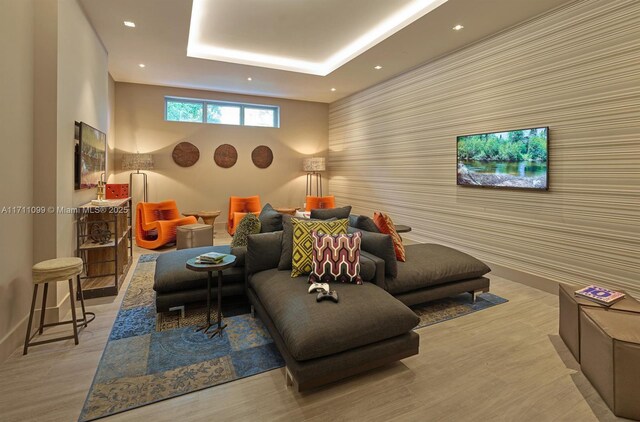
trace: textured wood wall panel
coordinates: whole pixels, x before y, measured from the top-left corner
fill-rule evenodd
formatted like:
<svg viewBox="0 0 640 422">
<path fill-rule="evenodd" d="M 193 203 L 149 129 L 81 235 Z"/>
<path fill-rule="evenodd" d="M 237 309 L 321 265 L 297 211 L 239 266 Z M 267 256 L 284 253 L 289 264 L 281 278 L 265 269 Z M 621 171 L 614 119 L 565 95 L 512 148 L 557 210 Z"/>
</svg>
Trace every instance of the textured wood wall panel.
<svg viewBox="0 0 640 422">
<path fill-rule="evenodd" d="M 354 212 L 370 214 L 375 210 L 386 210 L 397 222 L 412 225 L 411 239 L 450 245 L 493 263 L 560 282 L 581 284 L 593 282 L 640 293 L 640 0 L 587 0 L 573 3 L 330 105 L 329 186 L 339 203 L 354 205 Z M 550 191 L 539 192 L 456 187 L 456 135 L 542 126 L 550 126 Z"/>
</svg>

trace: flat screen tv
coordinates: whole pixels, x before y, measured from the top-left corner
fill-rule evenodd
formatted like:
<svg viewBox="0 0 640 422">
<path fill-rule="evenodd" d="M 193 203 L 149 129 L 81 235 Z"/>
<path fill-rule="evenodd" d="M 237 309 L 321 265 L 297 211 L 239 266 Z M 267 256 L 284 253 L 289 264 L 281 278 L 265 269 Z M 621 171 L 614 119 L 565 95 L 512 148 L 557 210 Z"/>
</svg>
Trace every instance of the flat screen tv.
<svg viewBox="0 0 640 422">
<path fill-rule="evenodd" d="M 464 186 L 521 189 L 548 190 L 548 127 L 532 128 L 461 136 L 457 136 L 457 184 Z"/>
<path fill-rule="evenodd" d="M 76 122 L 75 166 L 75 189 L 84 189 L 96 187 L 101 176 L 105 172 L 106 162 L 106 134 L 90 126 L 83 122 Z"/>
</svg>

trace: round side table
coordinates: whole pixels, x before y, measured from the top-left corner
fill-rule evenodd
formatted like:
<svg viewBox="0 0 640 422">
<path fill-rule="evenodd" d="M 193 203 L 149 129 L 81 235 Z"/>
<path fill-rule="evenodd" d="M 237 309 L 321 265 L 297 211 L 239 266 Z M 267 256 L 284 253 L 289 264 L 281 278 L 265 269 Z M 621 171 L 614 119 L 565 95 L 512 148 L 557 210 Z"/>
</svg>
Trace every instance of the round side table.
<svg viewBox="0 0 640 422">
<path fill-rule="evenodd" d="M 201 264 L 196 262 L 197 256 L 186 261 L 186 268 L 194 271 L 207 272 L 207 319 L 206 324 L 197 328 L 196 331 L 202 331 L 211 338 L 218 334 L 222 335 L 222 332 L 226 325 L 222 325 L 222 316 L 221 312 L 222 296 L 223 270 L 227 269 L 233 266 L 236 260 L 235 256 L 230 254 L 225 256 L 222 263 L 218 264 Z M 213 332 L 209 333 L 208 330 L 212 327 L 211 316 L 211 295 L 212 273 L 217 270 L 218 289 L 217 287 L 217 327 Z"/>
</svg>

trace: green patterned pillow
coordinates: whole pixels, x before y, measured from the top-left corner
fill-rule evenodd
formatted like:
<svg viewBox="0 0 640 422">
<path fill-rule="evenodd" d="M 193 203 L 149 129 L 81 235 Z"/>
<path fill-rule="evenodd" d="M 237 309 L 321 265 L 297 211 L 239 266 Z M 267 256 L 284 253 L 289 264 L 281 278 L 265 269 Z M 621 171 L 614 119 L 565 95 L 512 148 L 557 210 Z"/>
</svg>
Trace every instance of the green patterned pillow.
<svg viewBox="0 0 640 422">
<path fill-rule="evenodd" d="M 308 221 L 296 219 L 291 219 L 293 227 L 292 269 L 291 277 L 297 277 L 301 275 L 310 273 L 312 268 L 313 240 L 311 232 L 316 231 L 320 233 L 334 235 L 347 233 L 348 219 L 343 219 L 332 221 Z"/>
<path fill-rule="evenodd" d="M 256 215 L 252 213 L 247 213 L 238 224 L 234 235 L 231 243 L 231 247 L 236 247 L 247 246 L 247 239 L 249 235 L 254 234 L 260 233 L 261 227 L 260 221 Z"/>
</svg>

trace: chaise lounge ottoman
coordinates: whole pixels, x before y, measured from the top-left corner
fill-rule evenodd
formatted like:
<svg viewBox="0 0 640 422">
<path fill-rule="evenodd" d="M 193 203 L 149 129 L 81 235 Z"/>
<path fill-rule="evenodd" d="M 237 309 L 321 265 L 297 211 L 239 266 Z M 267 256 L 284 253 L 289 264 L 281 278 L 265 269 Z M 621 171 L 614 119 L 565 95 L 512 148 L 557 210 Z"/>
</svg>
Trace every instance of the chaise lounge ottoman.
<svg viewBox="0 0 640 422">
<path fill-rule="evenodd" d="M 236 255 L 237 260 L 235 266 L 223 271 L 223 277 L 222 296 L 229 296 L 244 295 L 244 248 L 235 248 L 231 250 L 229 245 L 224 246 L 210 246 L 172 251 L 159 255 L 156 261 L 156 265 L 153 288 L 156 294 L 156 312 L 164 312 L 180 308 L 192 303 L 206 301 L 207 289 L 207 273 L 193 271 L 186 268 L 186 260 L 208 252 L 216 252 Z M 211 289 L 212 298 L 217 298 L 217 282 Z"/>
<path fill-rule="evenodd" d="M 332 283 L 331 288 L 338 291 L 339 303 L 328 301 L 316 302 L 316 295 L 308 293 L 308 276 L 291 277 L 291 270 L 277 270 L 281 252 L 282 232 L 249 235 L 246 259 L 247 281 L 247 294 L 258 315 L 265 325 L 286 362 L 286 375 L 300 392 L 356 374 L 418 353 L 419 335 L 412 330 L 419 322 L 419 318 L 407 307 L 388 293 L 371 282 L 375 277 L 375 264 L 365 252 L 361 256 L 361 274 L 365 282 L 361 285 L 345 283 Z"/>
</svg>

